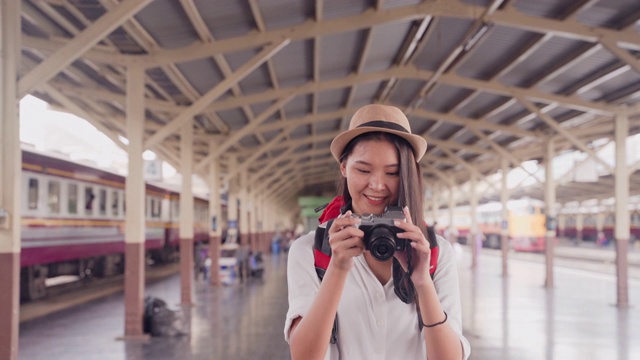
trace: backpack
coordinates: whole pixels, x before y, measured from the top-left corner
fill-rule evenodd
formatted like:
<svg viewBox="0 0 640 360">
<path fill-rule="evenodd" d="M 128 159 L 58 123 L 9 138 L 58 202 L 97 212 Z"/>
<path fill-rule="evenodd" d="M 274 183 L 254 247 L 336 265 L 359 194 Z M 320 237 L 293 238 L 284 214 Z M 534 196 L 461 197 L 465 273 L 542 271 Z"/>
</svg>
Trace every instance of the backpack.
<svg viewBox="0 0 640 360">
<path fill-rule="evenodd" d="M 346 205 L 342 196 L 336 196 L 331 202 L 314 210 L 317 212 L 325 209 L 318 219 L 320 223 L 315 232 L 313 253 L 315 270 L 320 281 L 322 281 L 329 264 L 331 256 L 331 250 L 326 233 L 331 226 L 334 219 L 338 217 L 341 213 L 341 209 Z M 439 250 L 435 233 L 433 227 L 427 226 L 427 239 L 430 245 L 431 254 L 429 270 L 432 280 L 437 269 L 438 255 Z M 332 331 L 331 342 L 334 345 L 337 341 L 337 336 L 338 326 L 336 314 Z M 422 322 L 420 318 L 420 313 L 418 312 L 420 328 L 422 327 Z"/>
</svg>

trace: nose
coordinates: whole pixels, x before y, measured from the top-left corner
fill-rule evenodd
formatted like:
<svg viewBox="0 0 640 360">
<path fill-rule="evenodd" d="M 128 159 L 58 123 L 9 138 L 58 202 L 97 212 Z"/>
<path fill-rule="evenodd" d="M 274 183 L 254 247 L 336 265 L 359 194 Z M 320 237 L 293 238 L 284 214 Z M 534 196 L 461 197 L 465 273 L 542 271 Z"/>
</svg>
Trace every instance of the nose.
<svg viewBox="0 0 640 360">
<path fill-rule="evenodd" d="M 370 189 L 377 191 L 385 190 L 384 189 L 384 183 L 383 174 L 377 173 L 372 173 L 369 180 L 369 185 Z"/>
</svg>

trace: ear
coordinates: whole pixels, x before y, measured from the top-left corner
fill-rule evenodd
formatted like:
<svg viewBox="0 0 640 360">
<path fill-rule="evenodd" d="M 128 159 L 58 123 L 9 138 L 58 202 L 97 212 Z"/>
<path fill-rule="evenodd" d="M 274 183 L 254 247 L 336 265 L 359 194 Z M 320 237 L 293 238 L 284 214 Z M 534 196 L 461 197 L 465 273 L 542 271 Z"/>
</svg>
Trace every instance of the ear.
<svg viewBox="0 0 640 360">
<path fill-rule="evenodd" d="M 345 178 L 347 177 L 346 174 L 346 169 L 345 162 L 347 161 L 344 161 L 340 163 L 340 170 L 343 177 Z"/>
</svg>

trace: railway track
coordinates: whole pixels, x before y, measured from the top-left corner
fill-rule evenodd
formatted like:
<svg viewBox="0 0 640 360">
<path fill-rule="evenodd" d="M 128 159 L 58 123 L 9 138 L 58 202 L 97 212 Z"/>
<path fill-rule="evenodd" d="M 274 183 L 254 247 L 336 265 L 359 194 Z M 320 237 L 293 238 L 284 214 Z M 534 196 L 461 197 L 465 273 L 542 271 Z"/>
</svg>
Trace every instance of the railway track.
<svg viewBox="0 0 640 360">
<path fill-rule="evenodd" d="M 48 315 L 49 314 L 63 310 L 117 293 L 122 292 L 124 288 L 124 274 L 102 279 L 94 278 L 87 280 L 81 280 L 47 288 L 48 295 L 45 298 L 30 302 L 21 304 L 20 309 L 20 323 Z M 151 283 L 165 278 L 179 272 L 179 263 L 172 263 L 167 265 L 150 267 L 146 268 L 146 283 Z"/>
</svg>

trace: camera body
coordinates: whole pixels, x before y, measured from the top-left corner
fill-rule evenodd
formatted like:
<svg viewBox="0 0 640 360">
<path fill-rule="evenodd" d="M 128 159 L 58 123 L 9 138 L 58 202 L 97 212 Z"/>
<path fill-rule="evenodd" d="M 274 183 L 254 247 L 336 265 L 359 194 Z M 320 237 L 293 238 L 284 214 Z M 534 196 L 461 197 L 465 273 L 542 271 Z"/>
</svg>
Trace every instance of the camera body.
<svg viewBox="0 0 640 360">
<path fill-rule="evenodd" d="M 404 251 L 409 240 L 397 238 L 396 234 L 405 231 L 393 225 L 395 220 L 405 221 L 405 217 L 401 207 L 397 206 L 388 206 L 382 215 L 369 214 L 363 215 L 354 215 L 352 216 L 361 220 L 359 227 L 364 233 L 363 241 L 366 249 L 370 251 L 371 255 L 378 261 L 384 261 L 392 257 L 396 251 Z"/>
</svg>

